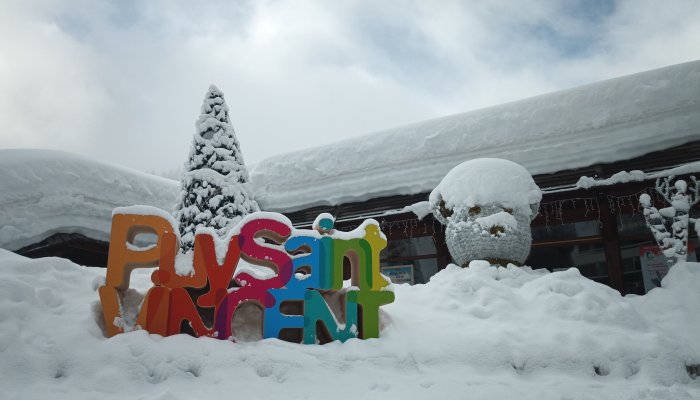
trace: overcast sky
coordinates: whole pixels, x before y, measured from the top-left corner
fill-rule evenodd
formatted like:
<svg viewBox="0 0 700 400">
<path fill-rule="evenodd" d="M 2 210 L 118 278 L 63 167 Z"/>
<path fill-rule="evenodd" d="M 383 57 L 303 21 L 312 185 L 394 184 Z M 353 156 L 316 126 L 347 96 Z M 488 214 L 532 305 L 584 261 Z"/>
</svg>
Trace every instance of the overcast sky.
<svg viewBox="0 0 700 400">
<path fill-rule="evenodd" d="M 700 0 L 638 1 L 373 1 L 170 1 L 59 1 L 5 0 L 0 3 L 0 148 L 46 148 L 66 150 L 147 171 L 162 172 L 179 168 L 186 159 L 202 100 L 209 84 L 215 83 L 225 94 L 247 165 L 281 153 L 331 142 L 421 120 L 484 107 L 586 83 L 693 60 L 700 59 Z"/>
</svg>

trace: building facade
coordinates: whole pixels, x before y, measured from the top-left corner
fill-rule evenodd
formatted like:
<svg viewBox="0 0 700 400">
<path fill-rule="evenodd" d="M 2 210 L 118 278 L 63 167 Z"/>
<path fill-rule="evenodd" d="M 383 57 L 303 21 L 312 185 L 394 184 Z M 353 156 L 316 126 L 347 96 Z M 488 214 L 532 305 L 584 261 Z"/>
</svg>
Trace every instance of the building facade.
<svg viewBox="0 0 700 400">
<path fill-rule="evenodd" d="M 379 221 L 389 242 L 381 257 L 383 267 L 402 267 L 411 282 L 421 284 L 452 261 L 445 245 L 444 228 L 426 211 L 428 195 L 450 169 L 466 160 L 482 157 L 505 158 L 525 166 L 544 193 L 537 218 L 532 222 L 533 245 L 526 266 L 556 270 L 575 267 L 585 276 L 626 294 L 644 294 L 640 249 L 654 243 L 639 208 L 639 194 L 650 194 L 658 206 L 664 203 L 654 190 L 655 178 L 670 175 L 686 177 L 700 170 L 694 162 L 700 161 L 700 60 L 609 80 L 502 105 L 418 123 L 323 146 L 277 156 L 261 162 L 251 170 L 251 184 L 262 210 L 285 213 L 297 227 L 308 228 L 319 213 L 328 212 L 335 216 L 337 229 L 350 230 L 368 217 Z M 61 255 L 87 265 L 106 265 L 107 244 L 102 237 L 54 228 L 54 232 L 14 251 L 29 256 Z M 151 182 L 161 186 L 156 206 L 162 206 L 171 188 L 162 182 Z M 626 175 L 617 174 L 622 171 L 644 171 Z M 178 184 L 171 184 L 174 200 Z M 690 241 L 698 245 L 695 233 Z"/>
</svg>

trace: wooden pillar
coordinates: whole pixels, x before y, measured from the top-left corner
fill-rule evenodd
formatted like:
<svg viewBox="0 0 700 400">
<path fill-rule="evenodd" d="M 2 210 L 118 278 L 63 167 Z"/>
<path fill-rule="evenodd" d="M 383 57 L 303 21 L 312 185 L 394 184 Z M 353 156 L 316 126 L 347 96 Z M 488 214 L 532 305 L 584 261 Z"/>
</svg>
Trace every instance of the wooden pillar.
<svg viewBox="0 0 700 400">
<path fill-rule="evenodd" d="M 600 213 L 602 225 L 602 236 L 604 245 L 606 262 L 608 267 L 608 275 L 611 288 L 618 290 L 623 295 L 625 294 L 624 285 L 624 276 L 622 266 L 622 260 L 620 248 L 620 244 L 618 234 L 616 217 L 612 213 L 605 193 L 598 193 L 597 195 L 600 208 Z"/>
<path fill-rule="evenodd" d="M 433 238 L 435 245 L 437 254 L 437 258 L 438 270 L 442 270 L 449 264 L 452 262 L 452 258 L 447 247 L 445 237 L 445 227 L 441 224 L 436 222 L 433 226 L 435 227 L 433 234 Z"/>
</svg>

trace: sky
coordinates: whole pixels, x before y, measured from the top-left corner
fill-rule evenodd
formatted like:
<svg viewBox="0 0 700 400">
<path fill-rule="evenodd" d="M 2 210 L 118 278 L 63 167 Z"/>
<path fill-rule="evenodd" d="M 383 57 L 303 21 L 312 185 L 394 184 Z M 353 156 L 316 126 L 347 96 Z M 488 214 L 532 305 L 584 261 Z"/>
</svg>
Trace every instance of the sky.
<svg viewBox="0 0 700 400">
<path fill-rule="evenodd" d="M 206 2 L 167 0 L 140 1 L 40 0 L 5 0 L 0 3 L 0 148 L 43 148 L 69 151 L 145 171 L 174 176 L 186 160 L 204 95 L 211 83 L 223 90 L 247 166 L 276 155 L 441 116 L 486 107 L 570 87 L 683 62 L 700 59 L 700 0 L 657 0 L 429 1 L 307 1 L 303 0 L 253 1 L 210 0 Z"/>
</svg>

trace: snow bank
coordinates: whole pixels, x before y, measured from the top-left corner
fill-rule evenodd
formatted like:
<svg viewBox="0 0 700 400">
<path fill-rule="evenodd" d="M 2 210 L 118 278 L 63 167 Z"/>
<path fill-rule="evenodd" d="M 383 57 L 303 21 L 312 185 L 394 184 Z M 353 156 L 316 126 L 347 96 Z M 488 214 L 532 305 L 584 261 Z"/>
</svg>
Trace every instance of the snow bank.
<svg viewBox="0 0 700 400">
<path fill-rule="evenodd" d="M 96 239 L 108 240 L 113 208 L 138 204 L 150 205 L 166 210 L 171 210 L 175 204 L 179 188 L 178 182 L 69 153 L 49 150 L 29 150 L 12 149 L 0 151 L 0 247 L 15 250 L 27 245 L 36 243 L 56 232 L 72 233 L 77 232 Z"/>
<path fill-rule="evenodd" d="M 434 276 L 427 285 L 396 285 L 396 302 L 382 308 L 389 314 L 388 324 L 379 340 L 354 340 L 321 346 L 296 345 L 273 339 L 244 344 L 180 335 L 166 338 L 137 331 L 105 339 L 95 321 L 98 297 L 92 285 L 104 277 L 104 269 L 84 268 L 58 258 L 31 260 L 0 249 L 0 365 L 0 386 L 7 398 L 139 399 L 187 399 L 228 396 L 261 399 L 296 398 L 332 398 L 337 399 L 396 398 L 599 399 L 694 399 L 700 397 L 700 380 L 691 380 L 684 365 L 700 363 L 700 319 L 696 309 L 700 301 L 700 264 L 690 263 L 674 266 L 661 285 L 643 297 L 620 297 L 616 291 L 582 277 L 576 269 L 553 273 L 513 268 L 494 268 L 475 263 L 468 270 L 451 266 Z M 136 270 L 131 284 L 143 292 L 150 284 L 148 270 Z"/>
<path fill-rule="evenodd" d="M 443 117 L 306 150 L 275 156 L 258 163 L 250 173 L 257 199 L 263 209 L 291 211 L 319 204 L 337 204 L 387 195 L 422 193 L 431 191 L 451 168 L 466 160 L 483 157 L 505 158 L 522 165 L 533 175 L 541 174 L 627 159 L 697 140 L 700 129 L 700 60 L 605 81 L 479 110 Z"/>
</svg>

